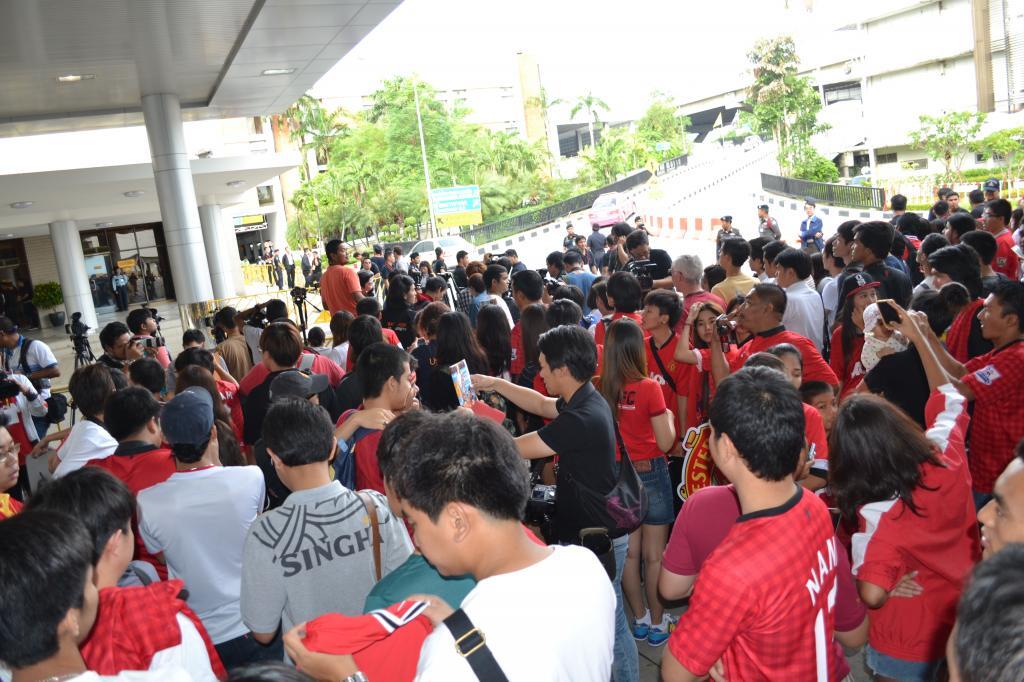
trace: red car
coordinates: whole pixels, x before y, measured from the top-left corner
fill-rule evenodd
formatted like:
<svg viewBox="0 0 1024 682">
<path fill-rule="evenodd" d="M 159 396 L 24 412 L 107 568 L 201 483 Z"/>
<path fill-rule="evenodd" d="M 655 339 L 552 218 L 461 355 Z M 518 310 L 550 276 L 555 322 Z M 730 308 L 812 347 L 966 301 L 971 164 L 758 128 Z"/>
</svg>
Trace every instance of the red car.
<svg viewBox="0 0 1024 682">
<path fill-rule="evenodd" d="M 604 227 L 620 222 L 624 222 L 635 213 L 635 205 L 633 201 L 618 193 L 613 192 L 600 195 L 595 201 L 589 213 L 590 224 Z"/>
</svg>

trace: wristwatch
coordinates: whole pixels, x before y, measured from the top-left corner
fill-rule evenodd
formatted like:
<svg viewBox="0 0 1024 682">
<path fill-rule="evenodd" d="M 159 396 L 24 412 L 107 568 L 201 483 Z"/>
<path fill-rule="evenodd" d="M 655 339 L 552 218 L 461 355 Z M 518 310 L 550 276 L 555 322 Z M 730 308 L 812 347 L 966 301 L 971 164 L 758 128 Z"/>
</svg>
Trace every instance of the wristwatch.
<svg viewBox="0 0 1024 682">
<path fill-rule="evenodd" d="M 356 671 L 355 673 L 340 682 L 368 682 L 368 679 L 365 674 L 361 671 Z"/>
</svg>

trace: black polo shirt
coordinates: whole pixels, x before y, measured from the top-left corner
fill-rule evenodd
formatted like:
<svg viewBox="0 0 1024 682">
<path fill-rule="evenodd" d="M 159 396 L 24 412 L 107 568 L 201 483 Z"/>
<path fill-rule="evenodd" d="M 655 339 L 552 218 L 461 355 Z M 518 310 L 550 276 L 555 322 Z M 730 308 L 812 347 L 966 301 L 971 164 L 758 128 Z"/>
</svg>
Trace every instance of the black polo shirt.
<svg viewBox="0 0 1024 682">
<path fill-rule="evenodd" d="M 609 405 L 591 383 L 587 382 L 576 391 L 568 402 L 558 400 L 559 416 L 536 432 L 542 441 L 558 455 L 557 490 L 555 528 L 558 541 L 565 543 L 579 543 L 579 530 L 589 527 L 609 527 L 609 521 L 603 509 L 595 508 L 592 497 L 581 491 L 580 485 L 599 495 L 608 494 L 617 482 L 613 418 Z M 611 537 L 621 536 L 623 531 L 613 528 L 609 528 Z"/>
</svg>

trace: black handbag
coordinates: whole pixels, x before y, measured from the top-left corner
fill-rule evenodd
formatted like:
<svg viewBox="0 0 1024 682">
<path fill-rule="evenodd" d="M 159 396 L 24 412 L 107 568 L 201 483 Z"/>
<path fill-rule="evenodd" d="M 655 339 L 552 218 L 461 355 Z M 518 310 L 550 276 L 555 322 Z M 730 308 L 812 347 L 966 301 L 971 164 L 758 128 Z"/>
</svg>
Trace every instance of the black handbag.
<svg viewBox="0 0 1024 682">
<path fill-rule="evenodd" d="M 648 496 L 644 486 L 629 456 L 617 425 L 613 422 L 620 453 L 620 466 L 618 479 L 614 487 L 606 494 L 600 493 L 573 479 L 573 483 L 580 491 L 581 501 L 587 502 L 591 509 L 601 514 L 604 519 L 603 524 L 610 530 L 620 530 L 629 533 L 635 530 L 640 526 L 648 511 Z"/>
</svg>

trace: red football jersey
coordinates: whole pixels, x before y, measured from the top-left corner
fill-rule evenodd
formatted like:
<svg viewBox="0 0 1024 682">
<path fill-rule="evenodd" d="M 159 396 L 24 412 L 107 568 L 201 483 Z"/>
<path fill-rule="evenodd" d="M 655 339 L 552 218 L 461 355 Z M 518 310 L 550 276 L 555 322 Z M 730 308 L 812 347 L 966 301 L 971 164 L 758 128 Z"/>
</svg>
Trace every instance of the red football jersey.
<svg viewBox="0 0 1024 682">
<path fill-rule="evenodd" d="M 511 359 L 509 371 L 513 377 L 518 376 L 525 369 L 525 355 L 523 347 L 521 323 L 517 322 L 513 327 L 511 331 Z"/>
<path fill-rule="evenodd" d="M 756 334 L 745 344 L 741 346 L 737 355 L 730 359 L 731 371 L 736 371 L 741 368 L 746 360 L 755 353 L 763 351 L 778 344 L 787 343 L 794 345 L 801 353 L 803 361 L 803 381 L 821 381 L 835 387 L 840 383 L 836 375 L 828 364 L 824 360 L 818 350 L 810 340 L 803 336 L 794 332 L 787 331 L 781 326 L 774 329 Z"/>
<path fill-rule="evenodd" d="M 842 648 L 834 639 L 834 612 L 840 551 L 826 506 L 812 493 L 797 486 L 793 497 L 781 507 L 741 516 L 720 545 L 711 553 L 697 577 L 689 608 L 681 617 L 668 643 L 669 652 L 691 673 L 705 676 L 716 661 L 722 659 L 726 680 L 840 680 L 845 674 Z"/>
<path fill-rule="evenodd" d="M 667 374 L 674 384 L 674 390 L 659 365 L 651 348 L 652 341 L 650 336 L 645 337 L 644 343 L 647 360 L 648 377 L 658 383 L 662 390 L 666 407 L 676 416 L 674 423 L 678 425 L 677 406 L 677 395 L 686 395 L 689 388 L 691 366 L 677 361 L 673 358 L 679 339 L 678 335 L 672 333 L 664 345 L 657 349 L 657 353 Z"/>
<path fill-rule="evenodd" d="M 620 319 L 625 318 L 631 319 L 640 325 L 642 321 L 640 313 L 635 312 L 631 313 L 620 313 L 616 312 L 611 316 L 610 320 L 606 325 L 603 320 L 599 322 L 595 330 L 595 341 L 599 346 L 603 346 L 607 327 L 612 323 Z"/>
<path fill-rule="evenodd" d="M 859 532 L 852 537 L 853 571 L 858 580 L 871 583 L 889 591 L 909 572 L 916 571 L 924 592 L 915 598 L 890 598 L 882 607 L 871 611 L 869 637 L 870 645 L 883 654 L 909 661 L 932 661 L 944 657 L 946 643 L 956 618 L 956 606 L 965 580 L 980 557 L 979 536 L 964 449 L 964 436 L 969 420 L 966 410 L 966 400 L 949 384 L 933 393 L 926 408 L 927 436 L 933 443 L 941 465 L 925 463 L 921 468 L 922 480 L 911 496 L 918 512 L 913 512 L 898 498 L 874 502 L 863 506 L 858 512 Z"/>
<path fill-rule="evenodd" d="M 640 381 L 627 384 L 623 387 L 618 405 L 618 426 L 629 455 L 630 460 L 635 461 L 665 456 L 657 444 L 651 419 L 665 413 L 667 409 L 661 389 L 653 379 L 645 378 Z M 616 461 L 622 456 L 617 445 L 616 450 Z"/>
<path fill-rule="evenodd" d="M 852 341 L 852 351 L 848 362 L 846 361 L 842 337 L 842 327 L 838 326 L 833 332 L 831 339 L 831 347 L 829 364 L 835 374 L 843 383 L 839 397 L 840 402 L 857 388 L 863 380 L 866 373 L 861 360 L 861 355 L 864 343 L 864 338 L 863 334 L 857 334 Z"/>
<path fill-rule="evenodd" d="M 997 247 L 996 254 L 991 264 L 992 269 L 996 272 L 1003 274 L 1013 281 L 1017 281 L 1020 262 L 1018 256 L 1013 252 L 1014 242 L 1012 234 L 1008 229 L 1004 229 L 1001 233 L 995 236 Z"/>
<path fill-rule="evenodd" d="M 995 481 L 1012 459 L 1015 446 L 1024 436 L 1024 411 L 1020 408 L 1024 396 L 1024 342 L 1016 341 L 1008 345 L 972 359 L 966 363 L 967 373 L 961 379 L 974 393 L 974 408 L 970 434 L 970 467 L 974 491 L 990 493 Z"/>
</svg>

